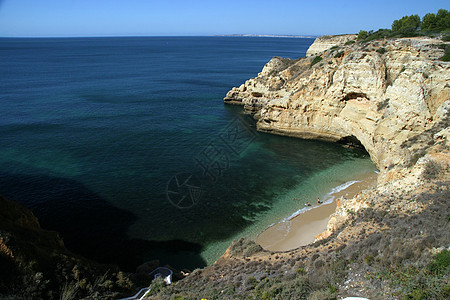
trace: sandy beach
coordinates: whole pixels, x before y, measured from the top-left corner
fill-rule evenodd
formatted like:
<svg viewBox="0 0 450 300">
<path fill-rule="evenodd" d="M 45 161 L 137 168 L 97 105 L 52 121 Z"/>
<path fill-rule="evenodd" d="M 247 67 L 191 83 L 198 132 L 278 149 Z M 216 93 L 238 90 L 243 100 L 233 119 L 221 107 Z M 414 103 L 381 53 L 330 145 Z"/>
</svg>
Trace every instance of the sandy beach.
<svg viewBox="0 0 450 300">
<path fill-rule="evenodd" d="M 315 236 L 325 231 L 330 215 L 336 210 L 336 199 L 342 197 L 351 198 L 362 190 L 375 186 L 377 175 L 374 171 L 355 179 L 356 182 L 345 188 L 329 195 L 328 199 L 333 198 L 332 203 L 317 204 L 317 199 L 311 199 L 310 203 L 313 205 L 306 210 L 288 220 L 277 223 L 268 228 L 258 236 L 256 242 L 266 250 L 275 251 L 288 251 L 310 243 L 314 242 Z M 327 198 L 322 200 L 327 202 Z"/>
</svg>

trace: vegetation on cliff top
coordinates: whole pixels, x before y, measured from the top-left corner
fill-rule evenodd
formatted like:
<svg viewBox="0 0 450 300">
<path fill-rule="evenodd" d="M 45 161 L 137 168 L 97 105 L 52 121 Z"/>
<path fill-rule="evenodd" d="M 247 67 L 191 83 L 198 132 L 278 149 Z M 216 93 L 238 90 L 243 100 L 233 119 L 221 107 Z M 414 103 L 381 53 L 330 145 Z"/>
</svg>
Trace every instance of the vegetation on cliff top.
<svg viewBox="0 0 450 300">
<path fill-rule="evenodd" d="M 393 37 L 409 37 L 430 35 L 431 36 L 444 35 L 443 39 L 447 41 L 450 36 L 450 12 L 445 9 L 440 9 L 436 14 L 430 13 L 426 14 L 422 19 L 416 14 L 416 15 L 405 16 L 398 20 L 394 20 L 390 29 L 380 29 L 376 31 L 369 31 L 361 30 L 358 35 L 358 40 L 366 42 L 377 39 Z"/>
</svg>

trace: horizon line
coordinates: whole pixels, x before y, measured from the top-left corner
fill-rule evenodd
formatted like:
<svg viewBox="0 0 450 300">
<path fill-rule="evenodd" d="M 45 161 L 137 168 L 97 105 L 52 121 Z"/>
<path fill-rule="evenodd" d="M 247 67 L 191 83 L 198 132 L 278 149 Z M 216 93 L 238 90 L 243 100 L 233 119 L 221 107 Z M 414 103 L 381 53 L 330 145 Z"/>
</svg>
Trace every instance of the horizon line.
<svg viewBox="0 0 450 300">
<path fill-rule="evenodd" d="M 316 38 L 324 34 L 318 35 L 300 35 L 278 34 L 219 34 L 197 35 L 191 35 L 185 34 L 187 35 L 66 35 L 48 35 L 36 36 L 0 36 L 0 38 L 97 38 L 130 37 L 264 37 L 287 38 Z"/>
</svg>

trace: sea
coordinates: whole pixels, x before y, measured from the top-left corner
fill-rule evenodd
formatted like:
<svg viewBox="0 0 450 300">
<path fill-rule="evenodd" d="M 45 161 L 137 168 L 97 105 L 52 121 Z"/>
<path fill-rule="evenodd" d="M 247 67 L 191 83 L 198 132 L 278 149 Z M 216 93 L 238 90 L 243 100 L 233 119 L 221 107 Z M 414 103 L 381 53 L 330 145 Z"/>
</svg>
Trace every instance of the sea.
<svg viewBox="0 0 450 300">
<path fill-rule="evenodd" d="M 338 144 L 284 137 L 257 132 L 254 119 L 237 106 L 224 105 L 223 98 L 230 89 L 257 75 L 272 57 L 303 58 L 313 38 L 238 37 L 111 37 L 87 38 L 0 38 L 0 194 L 31 209 L 44 229 L 58 231 L 68 249 L 76 253 L 103 263 L 114 263 L 131 272 L 145 261 L 159 260 L 161 265 L 190 270 L 211 264 L 221 256 L 232 242 L 242 237 L 254 238 L 267 227 L 288 217 L 318 197 L 324 198 L 334 189 L 356 179 L 359 175 L 375 169 L 367 153 L 359 149 L 350 149 Z"/>
</svg>

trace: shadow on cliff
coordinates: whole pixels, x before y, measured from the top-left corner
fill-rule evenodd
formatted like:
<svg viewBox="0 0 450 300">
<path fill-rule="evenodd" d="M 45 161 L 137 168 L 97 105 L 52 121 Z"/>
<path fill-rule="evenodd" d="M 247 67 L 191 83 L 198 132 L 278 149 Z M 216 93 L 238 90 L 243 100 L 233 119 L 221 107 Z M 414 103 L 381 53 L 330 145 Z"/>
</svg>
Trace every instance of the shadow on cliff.
<svg viewBox="0 0 450 300">
<path fill-rule="evenodd" d="M 67 248 L 72 251 L 99 262 L 117 264 L 125 271 L 135 271 L 136 266 L 146 261 L 158 259 L 163 264 L 168 264 L 177 269 L 185 268 L 192 269 L 205 266 L 206 262 L 201 258 L 200 253 L 202 249 L 202 245 L 181 240 L 174 240 L 161 242 L 138 239 L 132 239 L 127 236 L 127 231 L 137 218 L 128 211 L 113 206 L 80 183 L 73 180 L 41 175 L 29 175 L 4 173 L 0 172 L 0 193 L 11 200 L 16 201 L 31 209 L 44 229 L 53 230 L 59 232 Z"/>
</svg>

